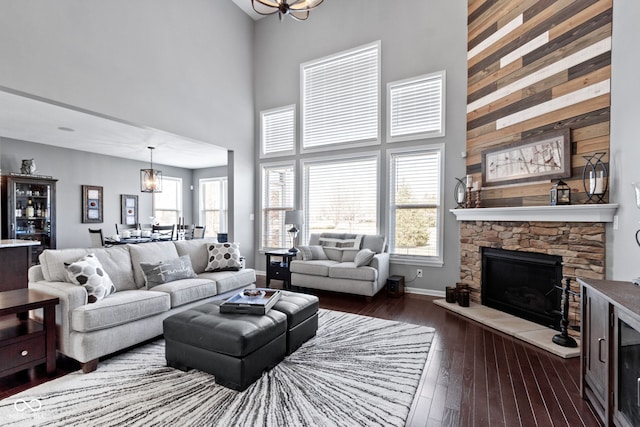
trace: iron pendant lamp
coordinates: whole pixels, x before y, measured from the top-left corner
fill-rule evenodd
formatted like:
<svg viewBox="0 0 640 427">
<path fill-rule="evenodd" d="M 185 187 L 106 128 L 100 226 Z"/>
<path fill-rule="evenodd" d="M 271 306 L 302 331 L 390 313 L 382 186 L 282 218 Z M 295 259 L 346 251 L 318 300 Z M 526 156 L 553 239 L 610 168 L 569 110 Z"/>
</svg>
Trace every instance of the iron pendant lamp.
<svg viewBox="0 0 640 427">
<path fill-rule="evenodd" d="M 153 168 L 153 151 L 155 147 L 151 146 L 146 147 L 150 150 L 150 168 L 140 170 L 140 191 L 148 193 L 158 193 L 162 192 L 162 171 Z"/>
<path fill-rule="evenodd" d="M 261 15 L 271 15 L 277 13 L 279 14 L 279 19 L 282 20 L 284 15 L 289 15 L 293 18 L 299 21 L 307 20 L 310 10 L 321 4 L 324 0 L 251 0 L 254 11 Z"/>
</svg>

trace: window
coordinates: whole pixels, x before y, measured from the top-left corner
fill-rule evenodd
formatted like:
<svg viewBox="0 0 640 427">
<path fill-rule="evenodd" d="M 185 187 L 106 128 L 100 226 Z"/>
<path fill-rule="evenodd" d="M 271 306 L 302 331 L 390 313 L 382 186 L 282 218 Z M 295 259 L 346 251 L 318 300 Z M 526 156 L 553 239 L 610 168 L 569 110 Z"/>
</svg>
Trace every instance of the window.
<svg viewBox="0 0 640 427">
<path fill-rule="evenodd" d="M 434 137 L 444 136 L 444 93 L 445 71 L 435 73 L 392 83 L 387 84 L 387 98 L 388 102 L 387 115 L 387 142 L 393 142 Z"/>
<path fill-rule="evenodd" d="M 153 214 L 157 222 L 162 225 L 178 224 L 182 211 L 182 178 L 174 178 L 163 176 L 162 192 L 158 193 L 153 193 Z"/>
<path fill-rule="evenodd" d="M 302 125 L 303 149 L 321 148 L 338 144 L 361 145 L 379 142 L 380 56 L 380 41 L 352 50 L 301 65 Z"/>
<path fill-rule="evenodd" d="M 286 107 L 269 110 L 261 112 L 261 157 L 266 157 L 270 155 L 286 155 L 295 154 L 295 105 L 291 105 Z"/>
<path fill-rule="evenodd" d="M 389 216 L 390 228 L 389 237 L 390 251 L 394 261 L 442 265 L 442 226 L 441 197 L 442 156 L 443 146 L 439 145 L 428 149 L 392 151 L 389 156 L 390 194 Z"/>
<path fill-rule="evenodd" d="M 364 157 L 319 160 L 306 162 L 304 166 L 304 206 L 306 235 L 302 241 L 307 241 L 310 233 L 333 232 L 339 232 L 363 234 L 376 234 L 378 230 L 377 212 L 378 200 L 378 155 L 369 155 Z"/>
<path fill-rule="evenodd" d="M 285 163 L 287 164 L 269 165 L 263 165 L 262 170 L 262 240 L 261 244 L 262 248 L 279 248 L 290 247 L 287 238 L 285 219 L 285 211 L 294 209 L 294 163 Z"/>
<path fill-rule="evenodd" d="M 227 191 L 228 179 L 225 177 L 221 178 L 201 179 L 199 183 L 200 205 L 200 216 L 199 223 L 206 226 L 205 237 L 216 237 L 218 233 L 222 233 L 227 232 Z"/>
</svg>

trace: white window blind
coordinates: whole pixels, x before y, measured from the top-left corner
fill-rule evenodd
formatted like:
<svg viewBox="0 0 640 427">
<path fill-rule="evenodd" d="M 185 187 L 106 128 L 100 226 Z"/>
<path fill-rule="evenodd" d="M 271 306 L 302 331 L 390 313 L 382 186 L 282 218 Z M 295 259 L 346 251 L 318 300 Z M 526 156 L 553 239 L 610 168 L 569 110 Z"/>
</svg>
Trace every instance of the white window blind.
<svg viewBox="0 0 640 427">
<path fill-rule="evenodd" d="M 371 44 L 319 60 L 301 65 L 303 147 L 307 149 L 339 144 L 378 141 L 379 131 L 380 42 Z"/>
<path fill-rule="evenodd" d="M 391 142 L 432 137 L 444 136 L 444 88 L 445 72 L 440 72 L 388 84 L 388 131 L 387 140 Z"/>
<path fill-rule="evenodd" d="M 289 106 L 265 111 L 261 112 L 261 138 L 262 156 L 295 154 L 295 105 Z"/>
<path fill-rule="evenodd" d="M 390 254 L 403 255 L 413 257 L 432 257 L 441 258 L 442 247 L 440 234 L 441 220 L 441 147 L 431 149 L 397 152 L 392 152 L 389 157 L 390 161 L 389 169 L 390 173 Z"/>
<path fill-rule="evenodd" d="M 206 237 L 216 237 L 218 233 L 222 233 L 227 232 L 227 219 L 228 215 L 227 206 L 227 197 L 228 181 L 226 177 L 224 178 L 218 178 L 204 179 L 200 180 L 200 224 L 206 225 L 205 234 Z"/>
<path fill-rule="evenodd" d="M 304 170 L 305 199 L 304 204 L 306 234 L 303 242 L 308 240 L 309 233 L 334 232 L 340 232 L 362 234 L 376 234 L 378 229 L 377 225 L 378 181 L 378 156 L 370 156 L 350 159 L 317 161 L 305 163 Z"/>
<path fill-rule="evenodd" d="M 166 225 L 177 224 L 181 216 L 182 208 L 182 179 L 164 176 L 163 181 L 162 192 L 158 193 L 153 193 L 153 216 L 160 225 Z"/>
<path fill-rule="evenodd" d="M 294 166 L 292 162 L 291 164 L 271 165 L 263 165 L 262 170 L 262 248 L 281 248 L 290 247 L 286 231 L 285 216 L 285 211 L 294 209 Z"/>
</svg>

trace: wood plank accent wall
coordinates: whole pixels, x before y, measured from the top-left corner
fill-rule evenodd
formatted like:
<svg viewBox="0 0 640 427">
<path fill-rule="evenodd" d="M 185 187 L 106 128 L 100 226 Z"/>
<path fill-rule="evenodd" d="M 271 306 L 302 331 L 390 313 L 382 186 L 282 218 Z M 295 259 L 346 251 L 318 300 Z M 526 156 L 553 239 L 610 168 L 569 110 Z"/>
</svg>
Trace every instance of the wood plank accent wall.
<svg viewBox="0 0 640 427">
<path fill-rule="evenodd" d="M 586 199 L 582 179 L 582 169 L 586 162 L 583 157 L 598 152 L 606 152 L 604 160 L 608 168 L 609 156 L 612 0 L 468 0 L 468 80 L 467 103 L 467 173 L 473 175 L 473 180 L 481 180 L 481 158 L 484 150 L 503 146 L 558 129 L 570 128 L 572 176 L 564 181 L 572 188 L 572 204 L 584 203 Z M 484 188 L 482 192 L 482 207 L 540 205 L 549 205 L 549 191 L 553 183 L 547 180 L 523 184 Z"/>
</svg>

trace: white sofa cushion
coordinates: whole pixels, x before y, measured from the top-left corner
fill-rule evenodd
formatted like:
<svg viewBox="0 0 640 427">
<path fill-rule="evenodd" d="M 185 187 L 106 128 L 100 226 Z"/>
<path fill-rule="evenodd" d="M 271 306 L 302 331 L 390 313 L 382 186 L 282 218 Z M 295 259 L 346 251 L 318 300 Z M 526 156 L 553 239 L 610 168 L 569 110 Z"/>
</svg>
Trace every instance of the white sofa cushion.
<svg viewBox="0 0 640 427">
<path fill-rule="evenodd" d="M 74 309 L 71 314 L 71 330 L 79 332 L 86 332 L 109 328 L 168 311 L 170 307 L 170 298 L 169 294 L 162 292 L 142 290 L 129 290 L 115 293 L 93 304 L 87 304 Z"/>
<path fill-rule="evenodd" d="M 375 268 L 365 266 L 363 267 L 356 267 L 355 263 L 349 262 L 341 263 L 330 267 L 328 276 L 331 278 L 342 279 L 348 279 L 368 281 L 377 281 L 378 273 Z"/>
<path fill-rule="evenodd" d="M 192 278 L 188 279 L 183 279 L 169 282 L 153 287 L 153 291 L 160 292 L 165 292 L 169 294 L 172 308 L 217 295 L 217 288 L 215 283 L 209 279 L 201 278 Z"/>
<path fill-rule="evenodd" d="M 215 281 L 216 285 L 217 293 L 221 294 L 256 282 L 255 270 L 251 269 L 243 269 L 239 271 L 227 271 L 205 272 L 198 275 L 199 278 Z"/>
<path fill-rule="evenodd" d="M 140 263 L 152 263 L 174 259 L 179 257 L 176 247 L 172 241 L 165 242 L 160 242 L 144 243 L 136 245 L 132 244 L 127 245 L 131 256 L 131 262 L 134 273 L 134 278 L 137 288 L 143 288 L 145 285 L 145 278 Z"/>
<path fill-rule="evenodd" d="M 179 241 L 175 241 L 174 244 L 180 256 L 188 255 L 191 259 L 193 269 L 196 274 L 203 273 L 207 267 L 209 254 L 208 251 L 208 244 L 213 243 L 217 243 L 217 240 L 213 238 L 207 238 L 205 239 L 196 239 Z"/>
<path fill-rule="evenodd" d="M 87 249 L 46 249 L 39 255 L 39 259 L 43 275 L 46 281 L 57 282 L 69 282 L 65 267 L 65 263 L 72 263 L 89 253 Z"/>
<path fill-rule="evenodd" d="M 135 290 L 137 287 L 135 282 L 129 249 L 125 244 L 108 248 L 97 248 L 93 250 L 104 269 L 110 276 L 115 286 L 117 291 L 130 290 Z"/>
<path fill-rule="evenodd" d="M 303 261 L 295 260 L 290 263 L 290 270 L 292 273 L 296 273 L 312 275 L 319 276 L 329 276 L 329 267 L 339 264 L 339 261 L 329 260 L 321 260 Z"/>
</svg>

